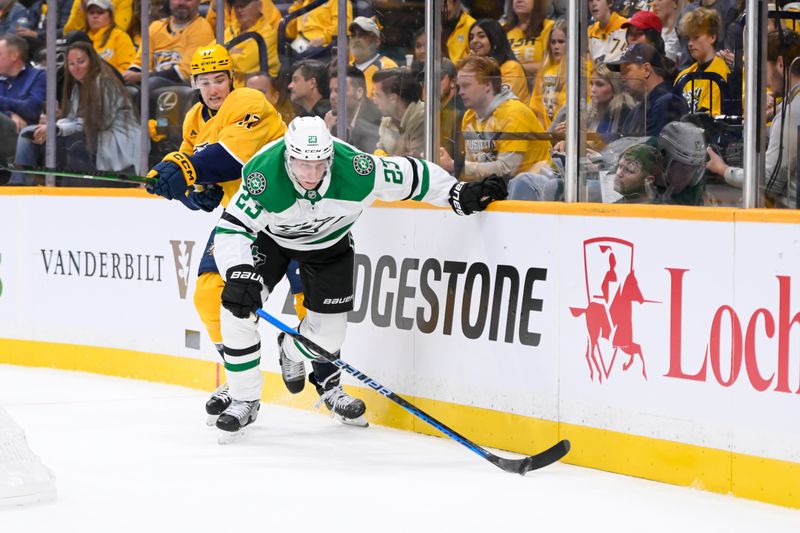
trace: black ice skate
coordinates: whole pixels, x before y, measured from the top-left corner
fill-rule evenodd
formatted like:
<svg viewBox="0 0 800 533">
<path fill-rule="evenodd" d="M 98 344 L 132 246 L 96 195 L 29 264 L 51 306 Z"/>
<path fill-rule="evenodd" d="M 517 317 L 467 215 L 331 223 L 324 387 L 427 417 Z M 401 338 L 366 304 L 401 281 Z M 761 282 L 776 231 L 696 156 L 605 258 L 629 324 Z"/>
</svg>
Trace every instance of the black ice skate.
<svg viewBox="0 0 800 533">
<path fill-rule="evenodd" d="M 233 400 L 230 405 L 219 417 L 216 422 L 216 427 L 224 432 L 219 439 L 219 444 L 225 444 L 241 434 L 242 430 L 257 419 L 260 406 L 260 400 L 246 401 Z"/>
<path fill-rule="evenodd" d="M 206 411 L 208 416 L 206 423 L 209 426 L 214 426 L 220 414 L 225 411 L 232 401 L 228 391 L 228 384 L 225 382 L 217 388 L 206 403 Z"/>
<path fill-rule="evenodd" d="M 309 375 L 309 379 L 315 386 L 320 398 L 316 405 L 318 409 L 323 402 L 331 414 L 331 417 L 337 418 L 343 423 L 347 425 L 352 425 L 360 427 L 368 427 L 368 423 L 364 415 L 366 407 L 362 400 L 351 396 L 344 391 L 339 381 L 340 373 L 337 372 L 331 376 L 321 385 L 316 383 L 313 372 Z"/>
<path fill-rule="evenodd" d="M 288 391 L 293 394 L 297 394 L 304 389 L 305 379 L 305 366 L 304 362 L 296 362 L 292 360 L 286 355 L 282 345 L 285 337 L 285 333 L 281 332 L 278 337 L 279 359 L 283 381 Z"/>
</svg>

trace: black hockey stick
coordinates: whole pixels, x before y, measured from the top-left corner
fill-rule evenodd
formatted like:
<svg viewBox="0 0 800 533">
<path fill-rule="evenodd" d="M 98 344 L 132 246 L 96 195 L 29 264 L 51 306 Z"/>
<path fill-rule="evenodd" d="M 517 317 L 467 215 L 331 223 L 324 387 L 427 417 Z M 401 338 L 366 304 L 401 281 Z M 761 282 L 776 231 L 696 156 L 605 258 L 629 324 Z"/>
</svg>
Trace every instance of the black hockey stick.
<svg viewBox="0 0 800 533">
<path fill-rule="evenodd" d="M 497 456 L 471 441 L 445 425 L 354 367 L 327 351 L 292 328 L 288 326 L 262 309 L 258 309 L 255 313 L 314 352 L 319 359 L 333 364 L 340 369 L 351 375 L 373 390 L 389 399 L 488 461 L 507 472 L 523 475 L 527 472 L 545 467 L 563 458 L 571 448 L 568 440 L 562 440 L 546 450 L 540 453 L 520 459 L 508 459 Z"/>
<path fill-rule="evenodd" d="M 75 170 L 28 166 L 20 167 L 12 165 L 4 165 L 0 169 L 27 174 L 47 174 L 62 177 L 82 178 L 95 180 L 116 182 L 144 184 L 153 182 L 155 178 L 149 178 L 141 176 L 133 176 L 116 173 L 108 173 L 88 171 L 81 171 Z"/>
</svg>

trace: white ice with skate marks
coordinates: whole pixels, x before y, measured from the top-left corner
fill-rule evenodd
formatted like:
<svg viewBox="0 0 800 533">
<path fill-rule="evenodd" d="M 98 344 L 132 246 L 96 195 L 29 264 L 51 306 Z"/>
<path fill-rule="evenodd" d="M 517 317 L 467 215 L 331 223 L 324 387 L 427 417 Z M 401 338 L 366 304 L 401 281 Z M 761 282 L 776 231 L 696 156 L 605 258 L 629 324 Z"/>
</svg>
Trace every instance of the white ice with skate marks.
<svg viewBox="0 0 800 533">
<path fill-rule="evenodd" d="M 328 533 L 460 531 L 529 532 L 573 531 L 654 532 L 695 531 L 711 532 L 798 531 L 800 511 L 561 464 L 522 477 L 505 473 L 452 441 L 375 426 L 365 429 L 346 427 L 325 415 L 263 404 L 258 419 L 240 440 L 228 446 L 218 446 L 216 430 L 204 425 L 206 393 L 185 388 L 81 373 L 0 365 L 0 402 L 25 430 L 31 447 L 56 474 L 58 498 L 51 503 L 0 511 L 0 531 L 5 533 L 114 532 L 324 531 Z"/>
</svg>

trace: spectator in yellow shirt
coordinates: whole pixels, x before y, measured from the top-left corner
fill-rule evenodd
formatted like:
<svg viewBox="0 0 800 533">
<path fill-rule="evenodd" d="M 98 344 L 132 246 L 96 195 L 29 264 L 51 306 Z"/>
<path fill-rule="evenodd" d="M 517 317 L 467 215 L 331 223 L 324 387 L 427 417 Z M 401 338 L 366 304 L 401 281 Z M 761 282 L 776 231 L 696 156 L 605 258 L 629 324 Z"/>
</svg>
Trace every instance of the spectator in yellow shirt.
<svg viewBox="0 0 800 533">
<path fill-rule="evenodd" d="M 86 5 L 86 26 L 93 45 L 99 56 L 120 72 L 125 71 L 131 64 L 136 55 L 133 43 L 129 35 L 117 27 L 114 22 L 113 7 L 111 0 L 87 0 Z"/>
<path fill-rule="evenodd" d="M 522 65 L 530 79 L 534 79 L 543 62 L 545 50 L 554 21 L 546 18 L 547 2 L 543 0 L 515 0 L 511 3 L 512 9 L 508 15 L 506 24 L 503 26 L 511 48 L 517 59 Z"/>
<path fill-rule="evenodd" d="M 469 47 L 468 38 L 469 31 L 476 21 L 463 8 L 460 0 L 443 0 L 442 5 L 442 55 L 447 54 L 449 58 L 454 64 L 457 63 L 468 54 Z"/>
<path fill-rule="evenodd" d="M 262 37 L 266 46 L 266 57 L 269 75 L 273 77 L 277 76 L 280 68 L 277 47 L 277 34 L 269 20 L 263 14 L 263 5 L 262 0 L 228 0 L 235 16 L 227 19 L 228 23 L 225 28 L 224 40 L 226 44 L 236 37 L 247 32 L 255 32 Z M 248 39 L 228 49 L 234 65 L 234 84 L 236 88 L 242 86 L 247 75 L 261 70 L 260 65 L 261 58 L 257 42 L 253 39 Z"/>
<path fill-rule="evenodd" d="M 479 56 L 492 57 L 500 67 L 503 85 L 507 86 L 516 97 L 524 102 L 529 101 L 530 95 L 527 78 L 523 68 L 513 53 L 504 31 L 498 22 L 492 19 L 482 19 L 474 24 L 469 32 L 469 38 L 470 54 Z"/>
<path fill-rule="evenodd" d="M 367 97 L 372 98 L 374 94 L 374 87 L 372 79 L 374 73 L 382 69 L 394 68 L 398 66 L 393 60 L 379 53 L 379 49 L 382 38 L 381 30 L 373 19 L 365 17 L 356 17 L 349 27 L 349 44 L 352 64 L 364 73 L 367 90 Z"/>
<path fill-rule="evenodd" d="M 329 0 L 328 2 L 293 20 L 286 26 L 286 37 L 292 40 L 293 49 L 300 54 L 309 57 L 314 57 L 314 50 L 323 47 L 327 47 L 338 33 L 338 0 Z M 296 0 L 289 9 L 290 13 L 310 4 L 313 0 Z M 352 19 L 352 2 L 346 1 L 348 27 Z"/>
<path fill-rule="evenodd" d="M 721 29 L 721 18 L 715 10 L 701 7 L 691 11 L 685 15 L 680 22 L 679 31 L 681 35 L 688 39 L 688 50 L 695 63 L 678 74 L 675 84 L 676 89 L 682 93 L 692 113 L 705 112 L 715 116 L 721 113 L 723 99 L 726 95 L 720 90 L 721 86 L 727 87 L 727 79 L 730 71 L 725 60 L 716 54 L 717 37 Z M 715 82 L 709 80 L 691 79 L 691 74 L 696 72 L 704 72 L 716 75 L 719 81 Z"/>
<path fill-rule="evenodd" d="M 276 34 L 281 20 L 281 14 L 274 4 L 272 0 L 261 0 L 262 7 L 261 12 L 263 16 L 273 28 Z M 206 20 L 213 30 L 216 28 L 216 0 L 212 0 L 209 4 L 209 9 L 206 15 Z M 226 0 L 225 5 L 225 21 L 231 21 L 234 17 L 234 9 L 230 0 Z"/>
<path fill-rule="evenodd" d="M 549 128 L 551 123 L 566 102 L 566 46 L 567 42 L 566 23 L 565 19 L 558 19 L 551 30 L 544 63 L 537 75 L 529 105 L 534 112 L 537 118 L 545 128 Z"/>
<path fill-rule="evenodd" d="M 213 32 L 205 19 L 199 16 L 199 0 L 169 0 L 171 16 L 151 23 L 149 29 L 151 57 L 149 57 L 151 90 L 162 84 L 189 84 L 189 68 L 192 55 L 199 47 L 208 45 L 215 40 Z M 122 73 L 125 82 L 129 84 L 138 84 L 141 80 L 141 48 L 129 69 Z"/>
<path fill-rule="evenodd" d="M 457 76 L 459 92 L 466 109 L 462 122 L 462 130 L 465 148 L 464 179 L 468 181 L 479 180 L 488 176 L 495 175 L 510 179 L 522 172 L 530 171 L 538 162 L 549 162 L 549 143 L 543 128 L 531 110 L 500 83 L 500 67 L 493 58 L 482 56 L 468 56 L 459 63 Z M 441 166 L 452 173 L 455 163 L 442 152 Z"/>
<path fill-rule="evenodd" d="M 63 29 L 63 34 L 65 35 L 72 31 L 87 31 L 85 9 L 87 2 L 84 0 L 73 0 L 72 6 L 69 17 Z M 127 32 L 130 26 L 133 13 L 133 0 L 113 0 L 114 21 L 117 27 L 123 31 Z"/>
<path fill-rule="evenodd" d="M 589 0 L 590 11 L 596 22 L 589 27 L 588 31 L 590 55 L 593 62 L 601 62 L 605 63 L 619 59 L 626 47 L 626 30 L 621 26 L 628 20 L 612 10 L 613 0 Z"/>
</svg>

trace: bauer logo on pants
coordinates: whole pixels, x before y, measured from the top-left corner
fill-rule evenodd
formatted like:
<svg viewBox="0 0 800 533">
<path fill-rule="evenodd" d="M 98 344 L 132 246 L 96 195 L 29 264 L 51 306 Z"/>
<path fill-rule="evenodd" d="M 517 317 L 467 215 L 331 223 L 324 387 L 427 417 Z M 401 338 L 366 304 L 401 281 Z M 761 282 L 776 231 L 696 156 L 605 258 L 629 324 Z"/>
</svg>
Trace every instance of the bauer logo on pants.
<svg viewBox="0 0 800 533">
<path fill-rule="evenodd" d="M 641 374 L 647 379 L 645 360 L 643 350 L 634 337 L 633 304 L 657 303 L 644 298 L 634 271 L 634 246 L 631 242 L 613 237 L 596 237 L 583 242 L 584 274 L 587 303 L 586 307 L 569 307 L 571 314 L 576 318 L 583 317 L 587 330 L 587 337 L 585 357 L 589 370 L 589 378 L 601 382 L 610 376 L 617 356 L 620 351 L 628 356 L 622 367 L 625 372 L 635 363 L 641 365 Z"/>
<path fill-rule="evenodd" d="M 180 299 L 186 298 L 191 267 L 192 251 L 195 245 L 195 241 L 186 241 L 170 240 L 170 244 L 172 248 Z"/>
</svg>

